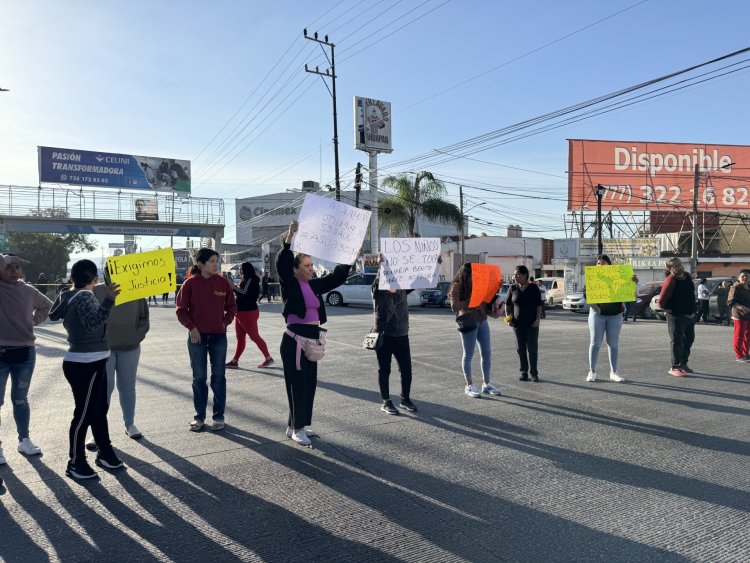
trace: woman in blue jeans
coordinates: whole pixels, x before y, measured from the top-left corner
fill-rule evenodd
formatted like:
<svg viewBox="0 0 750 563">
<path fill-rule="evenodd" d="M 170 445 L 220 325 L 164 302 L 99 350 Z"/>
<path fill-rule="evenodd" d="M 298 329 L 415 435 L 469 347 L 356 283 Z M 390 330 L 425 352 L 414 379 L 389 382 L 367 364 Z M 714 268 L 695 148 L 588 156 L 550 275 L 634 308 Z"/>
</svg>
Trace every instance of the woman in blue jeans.
<svg viewBox="0 0 750 563">
<path fill-rule="evenodd" d="M 3 404 L 7 380 L 11 378 L 11 400 L 19 443 L 17 447 L 19 452 L 26 455 L 35 455 L 41 453 L 41 448 L 32 442 L 29 436 L 30 410 L 27 397 L 35 365 L 34 327 L 47 319 L 52 304 L 50 300 L 31 285 L 27 285 L 22 278 L 22 264 L 28 263 L 17 256 L 0 254 L 0 407 Z M 0 441 L 0 466 L 6 462 Z"/>
<path fill-rule="evenodd" d="M 594 382 L 597 376 L 596 371 L 598 356 L 602 341 L 606 335 L 609 356 L 610 370 L 610 380 L 617 382 L 625 382 L 624 378 L 617 373 L 618 361 L 618 349 L 619 337 L 623 321 L 623 303 L 619 302 L 609 303 L 591 304 L 588 321 L 590 334 L 589 359 L 590 370 L 586 378 L 586 382 Z M 602 266 L 611 265 L 611 259 L 606 255 L 600 255 L 597 259 L 596 266 Z M 637 282 L 635 275 L 632 279 Z"/>
<path fill-rule="evenodd" d="M 458 271 L 451 285 L 448 296 L 451 303 L 452 310 L 458 315 L 471 314 L 477 322 L 477 329 L 461 333 L 463 349 L 462 366 L 466 385 L 464 392 L 467 396 L 474 398 L 480 398 L 482 393 L 493 395 L 501 395 L 501 391 L 491 384 L 491 350 L 489 325 L 487 319 L 488 315 L 486 304 L 482 304 L 477 307 L 469 308 L 472 284 L 471 277 L 471 263 L 465 263 Z M 480 394 L 472 379 L 472 361 L 477 342 L 479 345 L 483 383 Z M 495 318 L 500 315 L 500 310 L 493 310 L 492 314 Z"/>
</svg>

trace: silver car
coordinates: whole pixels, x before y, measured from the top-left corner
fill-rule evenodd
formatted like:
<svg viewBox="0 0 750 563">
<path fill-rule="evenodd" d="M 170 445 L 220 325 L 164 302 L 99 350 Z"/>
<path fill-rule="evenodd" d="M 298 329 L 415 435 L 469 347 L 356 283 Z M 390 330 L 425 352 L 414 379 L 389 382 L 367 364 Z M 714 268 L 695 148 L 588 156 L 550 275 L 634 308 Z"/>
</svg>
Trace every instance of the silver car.
<svg viewBox="0 0 750 563">
<path fill-rule="evenodd" d="M 583 292 L 575 292 L 564 297 L 562 304 L 564 310 L 580 313 L 588 313 L 590 308 L 585 299 Z"/>
</svg>

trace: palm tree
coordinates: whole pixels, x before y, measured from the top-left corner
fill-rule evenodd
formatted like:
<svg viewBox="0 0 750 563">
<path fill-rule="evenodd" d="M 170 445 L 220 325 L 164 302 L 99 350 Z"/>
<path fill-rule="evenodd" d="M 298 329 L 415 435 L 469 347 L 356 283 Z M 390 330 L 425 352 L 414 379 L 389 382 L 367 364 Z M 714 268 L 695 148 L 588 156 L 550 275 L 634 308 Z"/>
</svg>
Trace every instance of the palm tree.
<svg viewBox="0 0 750 563">
<path fill-rule="evenodd" d="M 395 194 L 383 196 L 379 200 L 378 207 L 382 210 L 380 216 L 383 226 L 387 227 L 392 236 L 398 236 L 405 228 L 408 237 L 414 237 L 417 217 L 420 213 L 431 220 L 440 220 L 461 226 L 462 218 L 458 207 L 444 199 L 447 194 L 446 187 L 429 172 L 423 171 L 413 176 L 402 174 L 395 176 L 388 176 L 383 182 L 383 187 L 393 189 Z"/>
</svg>

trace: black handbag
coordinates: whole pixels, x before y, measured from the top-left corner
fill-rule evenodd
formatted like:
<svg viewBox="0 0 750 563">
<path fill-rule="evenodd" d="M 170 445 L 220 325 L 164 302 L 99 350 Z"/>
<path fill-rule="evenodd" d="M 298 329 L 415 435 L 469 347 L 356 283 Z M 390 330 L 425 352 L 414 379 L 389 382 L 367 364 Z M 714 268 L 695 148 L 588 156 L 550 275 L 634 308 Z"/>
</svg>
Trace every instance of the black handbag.
<svg viewBox="0 0 750 563">
<path fill-rule="evenodd" d="M 464 314 L 456 316 L 456 320 L 457 330 L 462 333 L 470 332 L 477 329 L 478 325 L 476 319 L 474 315 L 470 313 L 466 313 Z"/>
<path fill-rule="evenodd" d="M 376 351 L 381 349 L 383 345 L 383 332 L 371 332 L 365 335 L 363 343 L 363 348 Z"/>
<path fill-rule="evenodd" d="M 0 361 L 1 361 L 7 364 L 21 364 L 28 361 L 30 354 L 31 347 L 26 346 L 24 347 L 5 347 L 7 348 L 0 347 Z"/>
</svg>

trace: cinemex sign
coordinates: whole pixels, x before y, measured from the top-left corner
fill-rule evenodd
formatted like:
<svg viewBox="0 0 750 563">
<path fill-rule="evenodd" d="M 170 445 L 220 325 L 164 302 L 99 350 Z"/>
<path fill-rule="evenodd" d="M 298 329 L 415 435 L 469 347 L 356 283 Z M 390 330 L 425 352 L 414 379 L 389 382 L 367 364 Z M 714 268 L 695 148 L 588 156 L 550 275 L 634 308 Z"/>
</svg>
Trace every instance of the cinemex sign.
<svg viewBox="0 0 750 563">
<path fill-rule="evenodd" d="M 242 220 L 247 220 L 265 215 L 270 216 L 276 216 L 281 215 L 285 216 L 290 215 L 296 215 L 298 212 L 298 208 L 294 206 L 274 208 L 268 208 L 260 206 L 251 207 L 243 204 L 239 211 L 239 215 Z"/>
<path fill-rule="evenodd" d="M 606 187 L 601 206 L 606 209 L 688 211 L 692 209 L 696 165 L 699 170 L 698 204 L 700 211 L 750 211 L 750 185 L 746 171 L 750 163 L 750 146 L 583 140 L 569 140 L 569 183 L 568 210 L 597 209 L 595 189 L 598 184 Z"/>
</svg>

